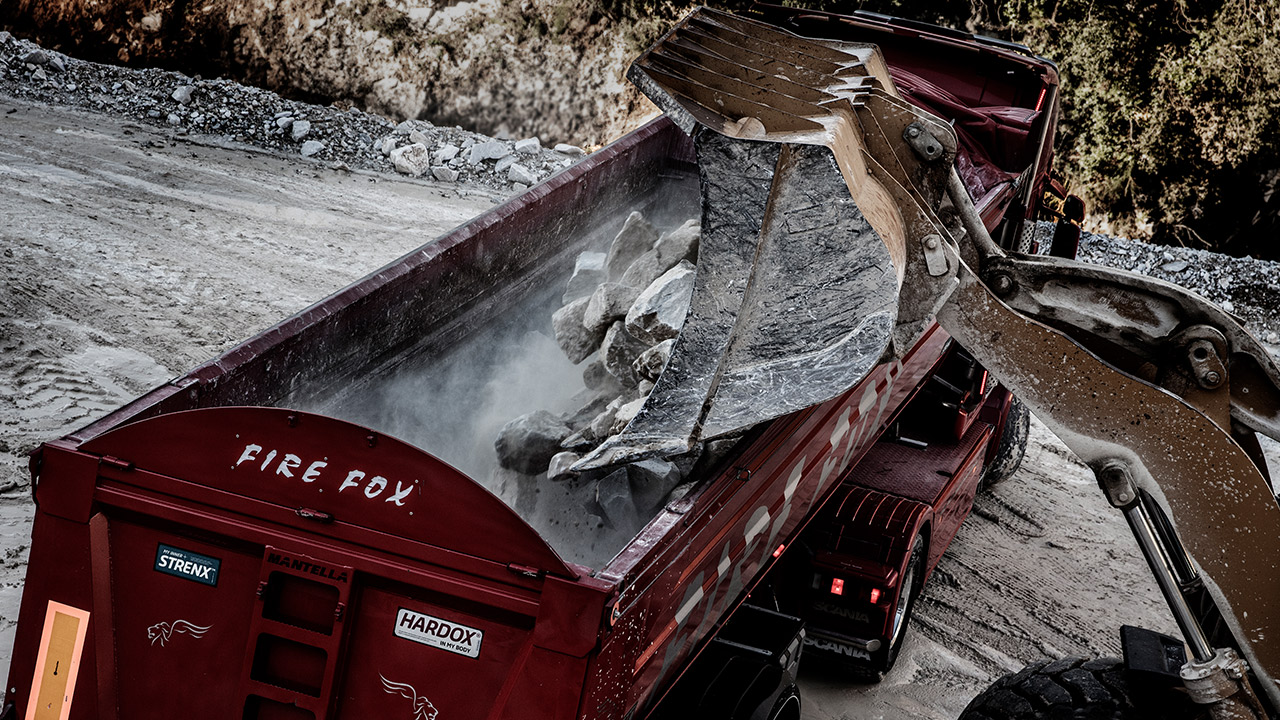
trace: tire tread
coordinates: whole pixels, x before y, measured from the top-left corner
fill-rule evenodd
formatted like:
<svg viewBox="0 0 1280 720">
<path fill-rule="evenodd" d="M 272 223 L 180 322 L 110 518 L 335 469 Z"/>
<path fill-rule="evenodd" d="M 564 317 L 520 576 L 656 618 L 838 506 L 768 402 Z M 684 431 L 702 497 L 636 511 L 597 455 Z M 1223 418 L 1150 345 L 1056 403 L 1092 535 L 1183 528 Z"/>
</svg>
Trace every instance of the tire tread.
<svg viewBox="0 0 1280 720">
<path fill-rule="evenodd" d="M 1129 682 L 1123 662 L 1117 658 L 1088 659 L 1075 657 L 1035 663 L 1018 672 L 1003 676 L 972 701 L 961 714 L 960 720 L 1039 720 L 1046 718 L 1069 720 L 1136 720 L 1150 718 L 1188 719 L 1200 716 L 1199 709 L 1182 693 L 1175 688 L 1142 692 Z"/>
</svg>

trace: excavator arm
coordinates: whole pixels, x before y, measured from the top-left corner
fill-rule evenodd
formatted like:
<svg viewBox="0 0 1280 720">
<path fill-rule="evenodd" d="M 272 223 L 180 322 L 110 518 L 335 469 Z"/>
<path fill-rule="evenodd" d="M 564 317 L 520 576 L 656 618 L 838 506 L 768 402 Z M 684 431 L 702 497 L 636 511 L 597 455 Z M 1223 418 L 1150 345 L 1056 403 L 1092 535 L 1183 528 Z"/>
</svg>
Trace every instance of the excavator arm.
<svg viewBox="0 0 1280 720">
<path fill-rule="evenodd" d="M 1278 375 L 1269 354 L 1233 318 L 1192 293 L 1160 281 L 1060 258 L 987 257 L 978 273 L 963 265 L 958 284 L 938 315 L 938 321 L 1015 394 L 1093 470 L 1108 501 L 1123 512 L 1194 657 L 1181 671 L 1193 698 L 1236 717 L 1266 717 L 1232 648 L 1214 648 L 1183 591 L 1203 581 L 1272 707 L 1278 705 L 1274 672 L 1280 665 L 1280 645 L 1274 641 L 1280 620 L 1280 514 L 1255 433 L 1277 437 Z M 1170 514 L 1177 535 L 1162 536 L 1139 491 L 1144 491 Z"/>
<path fill-rule="evenodd" d="M 954 167 L 959 141 L 950 124 L 902 100 L 876 47 L 800 37 L 771 26 L 704 8 L 687 17 L 634 63 L 629 77 L 694 139 L 701 176 L 703 241 L 691 308 L 665 371 L 630 426 L 579 462 L 577 470 L 687 452 L 701 441 L 727 435 L 835 396 L 862 380 L 875 365 L 904 352 L 935 319 L 1092 468 L 1108 501 L 1124 513 L 1192 652 L 1181 674 L 1193 697 L 1222 717 L 1265 716 L 1264 704 L 1280 709 L 1280 557 L 1280 511 L 1255 434 L 1280 439 L 1280 372 L 1267 352 L 1228 314 L 1188 291 L 1157 280 L 1069 260 L 1009 254 L 992 241 Z M 1185 594 L 1204 586 L 1231 632 L 1234 647 L 1214 647 Z"/>
</svg>

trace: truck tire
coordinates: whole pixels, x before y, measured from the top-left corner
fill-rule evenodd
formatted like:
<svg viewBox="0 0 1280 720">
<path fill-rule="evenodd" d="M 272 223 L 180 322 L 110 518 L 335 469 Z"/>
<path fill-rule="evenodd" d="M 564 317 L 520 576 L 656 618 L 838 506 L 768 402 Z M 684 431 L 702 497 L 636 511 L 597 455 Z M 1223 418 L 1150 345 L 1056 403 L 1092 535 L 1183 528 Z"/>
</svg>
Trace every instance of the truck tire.
<svg viewBox="0 0 1280 720">
<path fill-rule="evenodd" d="M 1187 720 L 1201 717 L 1201 711 L 1179 687 L 1138 686 L 1131 681 L 1122 661 L 1115 658 L 1091 659 L 1067 658 L 1034 664 L 1019 672 L 1002 677 L 972 701 L 961 714 L 959 720 L 1038 720 L 1042 718 L 1066 718 L 1080 720 Z"/>
<path fill-rule="evenodd" d="M 1012 477 L 1019 468 L 1024 457 L 1029 435 L 1030 411 L 1017 397 L 1012 397 L 1006 418 L 994 458 L 985 471 L 979 483 L 979 490 L 986 490 Z"/>
<path fill-rule="evenodd" d="M 895 608 L 895 623 L 887 641 L 876 651 L 872 653 L 869 660 L 844 658 L 829 654 L 821 655 L 821 665 L 836 673 L 841 680 L 856 683 L 875 684 L 881 682 L 896 663 L 924 579 L 925 541 L 922 535 L 917 535 L 904 574 L 905 589 Z"/>
<path fill-rule="evenodd" d="M 801 720 L 801 698 L 798 686 L 792 684 L 785 689 L 774 704 L 765 720 Z"/>
<path fill-rule="evenodd" d="M 876 678 L 877 682 L 892 669 L 898 657 L 914 608 L 915 603 L 923 584 L 924 576 L 925 544 L 923 535 L 917 535 L 914 541 L 911 554 L 903 577 L 904 589 L 896 607 L 894 624 L 885 653 L 875 662 Z"/>
</svg>

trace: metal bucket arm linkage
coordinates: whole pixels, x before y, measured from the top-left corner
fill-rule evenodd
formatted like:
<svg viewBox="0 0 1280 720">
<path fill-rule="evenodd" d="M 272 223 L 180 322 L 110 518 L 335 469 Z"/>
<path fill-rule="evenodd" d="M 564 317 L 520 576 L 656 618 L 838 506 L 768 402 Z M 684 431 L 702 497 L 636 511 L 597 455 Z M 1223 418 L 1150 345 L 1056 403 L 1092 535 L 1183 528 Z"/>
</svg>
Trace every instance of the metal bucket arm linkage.
<svg viewBox="0 0 1280 720">
<path fill-rule="evenodd" d="M 1202 572 L 1208 588 L 1274 704 L 1280 705 L 1280 693 L 1272 676 L 1280 666 L 1280 514 L 1255 433 L 1280 439 L 1280 373 L 1269 354 L 1234 318 L 1195 294 L 1163 281 L 1058 258 L 990 256 L 985 257 L 980 274 L 962 266 L 957 289 L 939 313 L 938 321 L 1093 469 L 1109 501 L 1134 524 L 1141 511 L 1136 488 L 1144 488 L 1168 508 L 1181 541 Z M 1186 637 L 1197 657 L 1205 653 L 1204 637 Z M 1164 593 L 1172 606 L 1178 601 L 1176 587 Z"/>
<path fill-rule="evenodd" d="M 696 442 L 724 436 L 827 400 L 856 385 L 878 363 L 911 347 L 932 318 L 958 267 L 948 262 L 941 246 L 949 234 L 939 219 L 957 140 L 949 125 L 907 104 L 896 93 L 879 50 L 872 46 L 806 39 L 757 22 L 704 8 L 694 11 L 633 64 L 628 76 L 695 141 L 702 189 L 702 237 L 692 303 L 667 367 L 640 411 L 622 434 L 600 446 L 575 466 L 578 470 L 688 452 Z M 907 276 L 930 278 L 930 283 L 902 283 Z"/>
</svg>

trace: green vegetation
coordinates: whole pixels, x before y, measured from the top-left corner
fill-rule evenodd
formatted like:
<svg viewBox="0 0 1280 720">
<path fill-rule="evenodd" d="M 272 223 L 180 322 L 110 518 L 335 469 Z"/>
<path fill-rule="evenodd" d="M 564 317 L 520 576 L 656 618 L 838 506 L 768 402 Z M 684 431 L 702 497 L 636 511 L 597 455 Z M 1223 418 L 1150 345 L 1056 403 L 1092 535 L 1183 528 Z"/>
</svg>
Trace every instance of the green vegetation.
<svg viewBox="0 0 1280 720">
<path fill-rule="evenodd" d="M 1114 229 L 1132 232 L 1149 224 L 1152 240 L 1279 259 L 1280 199 L 1272 195 L 1280 172 L 1280 116 L 1272 110 L 1280 100 L 1280 10 L 1274 2 L 1163 0 L 1106 5 L 1076 0 L 1007 0 L 998 16 L 1003 24 L 992 29 L 1021 41 L 1058 61 L 1063 81 L 1064 127 L 1058 146 L 1064 170 L 1097 212 L 1110 216 Z"/>
</svg>

